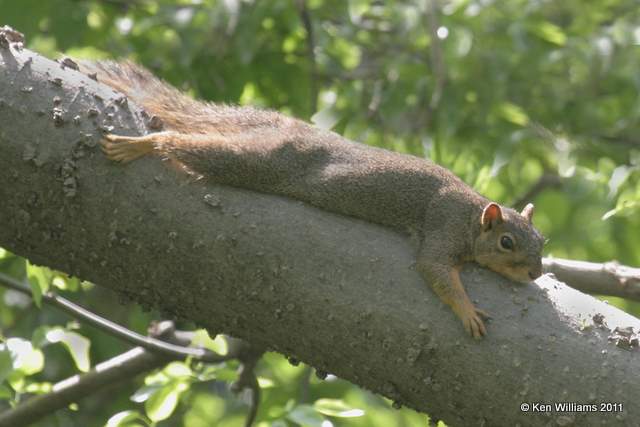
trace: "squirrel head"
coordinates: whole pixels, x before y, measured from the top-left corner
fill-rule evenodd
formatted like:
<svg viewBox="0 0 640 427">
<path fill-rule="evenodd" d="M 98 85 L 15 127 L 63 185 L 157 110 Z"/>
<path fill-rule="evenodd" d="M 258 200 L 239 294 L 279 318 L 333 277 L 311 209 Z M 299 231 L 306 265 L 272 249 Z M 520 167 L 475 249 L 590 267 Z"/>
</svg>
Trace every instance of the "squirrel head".
<svg viewBox="0 0 640 427">
<path fill-rule="evenodd" d="M 529 203 L 520 213 L 510 208 L 504 208 L 492 202 L 485 206 L 479 220 L 480 231 L 475 240 L 473 249 L 475 262 L 488 268 L 510 279 L 523 283 L 527 283 L 539 277 L 542 273 L 541 255 L 544 239 L 541 233 L 533 226 L 532 221 L 534 206 Z"/>
</svg>

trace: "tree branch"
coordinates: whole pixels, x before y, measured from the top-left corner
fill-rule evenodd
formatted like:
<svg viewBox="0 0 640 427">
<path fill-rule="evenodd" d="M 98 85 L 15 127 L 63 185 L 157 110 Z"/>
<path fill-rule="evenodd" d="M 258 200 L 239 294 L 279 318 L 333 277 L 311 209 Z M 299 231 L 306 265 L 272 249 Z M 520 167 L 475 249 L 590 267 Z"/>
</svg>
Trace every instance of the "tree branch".
<svg viewBox="0 0 640 427">
<path fill-rule="evenodd" d="M 209 363 L 219 363 L 229 359 L 204 348 L 195 348 L 176 345 L 147 336 L 141 335 L 96 314 L 50 291 L 42 295 L 43 301 L 69 314 L 75 318 L 121 340 L 157 353 L 162 353 L 166 355 L 181 358 L 191 357 Z M 4 286 L 31 297 L 31 291 L 15 279 L 0 272 L 0 286 Z"/>
<path fill-rule="evenodd" d="M 561 186 L 562 182 L 561 178 L 557 174 L 545 173 L 523 194 L 515 201 L 513 202 L 513 206 L 515 209 L 520 210 L 524 208 L 526 204 L 532 201 L 542 192 L 548 188 L 557 188 Z"/>
<path fill-rule="evenodd" d="M 150 352 L 141 347 L 137 347 L 129 351 L 97 365 L 94 369 L 85 374 L 78 374 L 57 383 L 53 387 L 51 392 L 30 398 L 13 409 L 0 413 L 0 427 L 27 426 L 54 412 L 82 399 L 107 386 L 123 382 L 127 382 L 139 374 L 151 371 L 162 366 L 173 359 L 165 354 Z"/>
<path fill-rule="evenodd" d="M 545 272 L 553 273 L 557 279 L 580 291 L 592 294 L 613 296 L 640 301 L 640 268 L 635 268 L 622 265 L 614 261 L 608 262 L 603 264 L 555 258 L 543 258 L 543 265 Z"/>
<path fill-rule="evenodd" d="M 308 62 L 308 65 L 310 69 L 309 77 L 310 91 L 309 97 L 310 103 L 310 108 L 309 117 L 316 113 L 318 100 L 318 80 L 317 63 L 315 53 L 315 39 L 311 17 L 310 13 L 308 9 L 306 0 L 295 0 L 296 5 L 300 18 L 305 29 L 306 37 L 306 46 Z"/>
<path fill-rule="evenodd" d="M 640 320 L 543 276 L 536 285 L 521 287 L 479 267 L 465 266 L 462 277 L 471 297 L 493 316 L 486 339 L 477 342 L 465 336 L 455 316 L 431 292 L 414 269 L 415 253 L 407 239 L 384 228 L 316 209 L 285 198 L 203 183 L 190 183 L 156 158 L 143 159 L 126 167 L 109 163 L 95 146 L 103 129 L 120 134 L 143 134 L 146 120 L 139 108 L 108 87 L 14 45 L 0 48 L 0 245 L 31 260 L 108 287 L 147 306 L 155 306 L 174 315 L 288 355 L 325 372 L 329 372 L 452 425 L 533 425 L 569 417 L 582 426 L 624 423 L 640 418 L 640 383 L 631 380 L 640 369 L 637 351 L 625 351 L 608 342 L 609 331 L 600 327 L 584 328 L 595 314 L 606 318 L 606 325 L 640 327 Z M 622 402 L 623 413 L 559 413 L 521 412 L 521 402 Z"/>
</svg>

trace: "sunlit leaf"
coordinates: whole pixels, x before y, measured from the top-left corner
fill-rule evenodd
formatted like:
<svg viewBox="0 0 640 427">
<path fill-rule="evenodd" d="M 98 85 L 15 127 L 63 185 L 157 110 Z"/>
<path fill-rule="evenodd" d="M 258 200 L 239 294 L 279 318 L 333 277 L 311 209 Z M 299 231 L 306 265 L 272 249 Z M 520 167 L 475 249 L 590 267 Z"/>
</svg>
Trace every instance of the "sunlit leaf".
<svg viewBox="0 0 640 427">
<path fill-rule="evenodd" d="M 81 281 L 75 277 L 71 277 L 63 273 L 58 272 L 53 278 L 51 284 L 58 289 L 70 291 L 74 292 L 78 290 L 80 286 Z"/>
<path fill-rule="evenodd" d="M 74 362 L 79 370 L 83 372 L 88 372 L 90 368 L 89 350 L 91 343 L 88 339 L 75 332 L 66 330 L 62 328 L 53 328 L 46 333 L 46 339 L 52 343 L 62 343 L 72 357 Z"/>
<path fill-rule="evenodd" d="M 13 369 L 22 373 L 28 376 L 40 372 L 44 366 L 44 358 L 43 354 L 39 349 L 35 349 L 29 341 L 19 338 L 9 338 L 0 348 L 4 348 L 4 345 L 10 351 L 13 362 Z"/>
<path fill-rule="evenodd" d="M 27 276 L 32 291 L 32 295 L 34 302 L 39 309 L 41 306 L 42 295 L 48 291 L 53 277 L 52 271 L 45 267 L 36 266 L 27 261 Z"/>
<path fill-rule="evenodd" d="M 130 396 L 130 400 L 137 403 L 141 403 L 147 401 L 151 395 L 152 395 L 162 388 L 163 388 L 163 385 L 144 385 L 134 392 L 134 394 Z"/>
<path fill-rule="evenodd" d="M 502 118 L 516 125 L 522 126 L 526 126 L 529 122 L 529 118 L 525 111 L 519 106 L 509 102 L 504 102 L 498 106 L 498 111 Z"/>
<path fill-rule="evenodd" d="M 53 386 L 51 383 L 47 382 L 33 382 L 35 383 L 31 383 L 26 386 L 24 391 L 28 393 L 37 394 L 43 394 L 51 392 Z"/>
<path fill-rule="evenodd" d="M 147 415 L 152 421 L 156 422 L 164 420 L 170 417 L 177 405 L 180 392 L 177 384 L 171 383 L 152 393 L 146 401 L 145 404 L 145 410 Z"/>
<path fill-rule="evenodd" d="M 532 31 L 538 36 L 543 39 L 549 42 L 560 46 L 564 46 L 567 41 L 567 37 L 563 30 L 558 26 L 550 22 L 546 21 L 541 21 L 531 26 Z"/>
<path fill-rule="evenodd" d="M 105 427 L 122 427 L 129 426 L 132 422 L 137 421 L 142 421 L 146 425 L 150 424 L 147 419 L 144 415 L 137 411 L 131 410 L 127 410 L 115 414 L 109 418 L 107 422 Z"/>
<path fill-rule="evenodd" d="M 312 406 L 308 405 L 298 405 L 291 410 L 287 415 L 287 419 L 299 424 L 304 427 L 322 427 L 322 424 L 325 419 L 322 415 L 317 412 Z"/>
<path fill-rule="evenodd" d="M 633 170 L 633 169 L 627 166 L 622 165 L 616 168 L 613 172 L 610 179 L 608 184 L 609 188 L 609 196 L 612 197 L 617 193 L 620 187 L 627 179 Z"/>
<path fill-rule="evenodd" d="M 360 409 L 352 408 L 343 401 L 338 399 L 329 399 L 323 398 L 315 401 L 313 405 L 316 411 L 328 416 L 347 418 L 358 417 L 364 415 L 364 411 Z"/>
<path fill-rule="evenodd" d="M 270 379 L 263 377 L 257 377 L 258 383 L 261 389 L 274 387 L 275 385 L 275 383 Z"/>
<path fill-rule="evenodd" d="M 220 334 L 215 337 L 215 339 L 211 339 L 208 333 L 205 329 L 200 329 L 195 332 L 191 344 L 195 346 L 207 348 L 217 353 L 222 355 L 226 355 L 228 351 L 227 343 L 223 335 Z"/>
<path fill-rule="evenodd" d="M 193 375 L 193 373 L 189 366 L 185 362 L 172 362 L 167 365 L 163 370 L 167 375 L 168 377 L 172 378 L 176 378 L 189 377 Z"/>
</svg>

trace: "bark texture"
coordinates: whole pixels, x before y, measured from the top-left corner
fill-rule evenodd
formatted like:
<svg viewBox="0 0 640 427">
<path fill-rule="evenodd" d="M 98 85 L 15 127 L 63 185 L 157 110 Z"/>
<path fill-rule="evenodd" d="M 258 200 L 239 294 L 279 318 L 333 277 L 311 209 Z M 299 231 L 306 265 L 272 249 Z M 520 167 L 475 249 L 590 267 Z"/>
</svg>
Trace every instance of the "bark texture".
<svg viewBox="0 0 640 427">
<path fill-rule="evenodd" d="M 442 305 L 414 270 L 414 250 L 406 239 L 381 227 L 311 208 L 297 201 L 235 189 L 190 182 L 157 159 L 144 159 L 125 167 L 107 162 L 96 145 L 103 129 L 122 134 L 141 134 L 148 118 L 116 92 L 75 71 L 15 45 L 0 44 L 0 245 L 35 262 L 56 268 L 113 289 L 135 301 L 192 320 L 216 332 L 224 332 L 294 357 L 455 426 L 480 425 L 639 425 L 640 384 L 635 379 L 640 367 L 638 352 L 621 349 L 607 340 L 610 326 L 640 326 L 640 321 L 544 276 L 534 285 L 522 287 L 475 266 L 466 267 L 462 277 L 472 299 L 493 316 L 486 339 L 476 342 L 466 336 L 454 315 Z M 623 403 L 623 413 L 521 412 L 522 402 Z"/>
</svg>

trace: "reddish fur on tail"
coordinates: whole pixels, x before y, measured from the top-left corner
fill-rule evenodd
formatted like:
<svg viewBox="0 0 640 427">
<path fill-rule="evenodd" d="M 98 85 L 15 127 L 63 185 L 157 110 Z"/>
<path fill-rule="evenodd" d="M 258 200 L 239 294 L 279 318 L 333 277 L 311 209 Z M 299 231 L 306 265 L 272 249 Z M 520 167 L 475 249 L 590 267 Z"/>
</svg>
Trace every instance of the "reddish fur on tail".
<svg viewBox="0 0 640 427">
<path fill-rule="evenodd" d="M 282 124 L 284 117 L 275 112 L 248 107 L 239 107 L 194 100 L 167 83 L 153 75 L 149 70 L 130 61 L 106 61 L 80 61 L 82 71 L 86 73 L 96 73 L 98 81 L 104 83 L 125 95 L 135 103 L 144 108 L 150 116 L 156 116 L 162 120 L 164 129 L 186 134 L 215 134 L 224 135 L 243 132 L 258 128 L 275 128 Z"/>
</svg>

